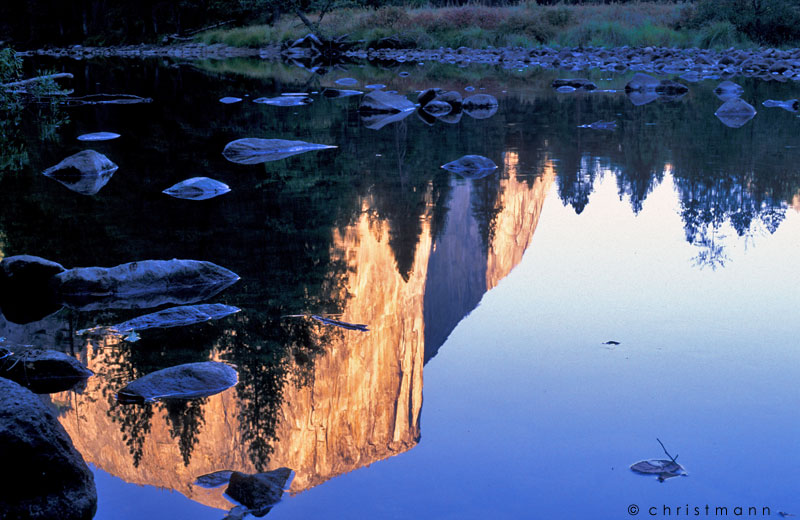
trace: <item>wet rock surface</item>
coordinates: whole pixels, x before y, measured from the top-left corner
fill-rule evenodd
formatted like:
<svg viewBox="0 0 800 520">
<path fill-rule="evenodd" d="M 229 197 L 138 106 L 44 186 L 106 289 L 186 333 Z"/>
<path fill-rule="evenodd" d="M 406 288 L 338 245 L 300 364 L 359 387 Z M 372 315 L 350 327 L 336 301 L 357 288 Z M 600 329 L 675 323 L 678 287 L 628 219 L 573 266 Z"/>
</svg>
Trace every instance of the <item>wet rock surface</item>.
<svg viewBox="0 0 800 520">
<path fill-rule="evenodd" d="M 270 507 L 280 501 L 287 481 L 291 475 L 291 469 L 284 467 L 267 472 L 250 475 L 234 471 L 231 475 L 229 485 L 225 493 L 245 506 L 258 515 L 267 513 Z"/>
<path fill-rule="evenodd" d="M 68 307 L 81 310 L 93 310 L 113 308 L 147 308 L 169 303 L 187 304 L 202 301 L 220 292 L 237 281 L 240 277 L 227 269 L 207 261 L 173 259 L 169 260 L 148 260 L 123 264 L 113 267 L 91 267 L 70 269 L 53 277 L 53 287 L 61 302 Z"/>
<path fill-rule="evenodd" d="M 90 520 L 94 515 L 97 503 L 97 496 L 92 473 L 55 416 L 36 395 L 14 382 L 0 377 L 0 394 L 3 398 L 0 402 L 0 459 L 14 477 L 6 480 L 0 491 L 0 502 L 4 506 L 0 513 L 0 518 L 10 520 L 33 519 Z"/>
<path fill-rule="evenodd" d="M 442 168 L 468 179 L 479 179 L 487 176 L 493 173 L 497 170 L 497 165 L 489 158 L 477 155 L 466 155 L 456 160 L 448 163 L 442 166 Z"/>
<path fill-rule="evenodd" d="M 300 141 L 277 139 L 243 138 L 228 143 L 223 150 L 223 155 L 227 160 L 238 164 L 253 165 L 271 161 L 280 160 L 295 155 L 311 151 L 331 149 L 337 148 L 336 146 Z"/>
<path fill-rule="evenodd" d="M 231 191 L 229 186 L 217 180 L 206 177 L 194 177 L 176 184 L 164 190 L 163 193 L 179 199 L 190 200 L 207 200 L 229 192 Z"/>
<path fill-rule="evenodd" d="M 739 98 L 731 98 L 722 105 L 714 114 L 722 123 L 731 128 L 739 128 L 751 120 L 756 115 L 756 111 L 754 107 L 745 101 Z"/>
<path fill-rule="evenodd" d="M 205 362 L 189 363 L 166 368 L 149 374 L 130 383 L 120 390 L 117 395 L 119 401 L 125 403 L 141 403 L 164 399 L 194 399 L 213 395 L 233 386 L 238 383 L 238 374 L 234 368 L 222 362 L 205 361 Z"/>
<path fill-rule="evenodd" d="M 60 264 L 39 257 L 28 255 L 19 255 L 4 258 L 0 264 L 0 307 L 8 321 L 21 324 L 37 321 L 58 310 L 60 306 L 50 286 L 50 278 L 66 270 Z"/>
<path fill-rule="evenodd" d="M 11 380 L 37 393 L 52 393 L 67 390 L 91 376 L 93 372 L 85 367 L 73 357 L 57 351 L 3 344 L 2 348 L 8 349 L 9 354 L 0 360 L 0 376 Z"/>
<path fill-rule="evenodd" d="M 84 150 L 66 158 L 56 165 L 45 170 L 42 174 L 54 179 L 72 191 L 85 195 L 96 195 L 107 183 L 119 167 L 107 157 L 93 150 Z"/>
</svg>

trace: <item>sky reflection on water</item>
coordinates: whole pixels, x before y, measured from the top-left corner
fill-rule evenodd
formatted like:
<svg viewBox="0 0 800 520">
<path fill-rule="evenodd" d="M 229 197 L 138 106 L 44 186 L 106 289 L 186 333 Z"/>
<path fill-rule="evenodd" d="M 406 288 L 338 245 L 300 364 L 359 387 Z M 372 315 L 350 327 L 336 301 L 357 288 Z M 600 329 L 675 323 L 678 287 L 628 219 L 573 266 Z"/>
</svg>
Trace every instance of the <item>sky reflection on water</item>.
<svg viewBox="0 0 800 520">
<path fill-rule="evenodd" d="M 133 318 L 131 311 L 60 312 L 28 327 L 3 322 L 3 334 L 69 350 L 99 373 L 82 394 L 62 393 L 52 398 L 76 445 L 96 471 L 99 499 L 98 518 L 221 518 L 229 505 L 220 492 L 208 493 L 190 485 L 198 474 L 226 468 L 252 472 L 286 464 L 298 471 L 290 494 L 269 513 L 271 518 L 627 518 L 627 506 L 754 506 L 800 514 L 792 478 L 784 471 L 798 463 L 796 408 L 800 398 L 796 324 L 800 298 L 795 286 L 800 260 L 796 118 L 779 111 L 761 113 L 742 129 L 730 130 L 714 119 L 713 84 L 696 85 L 684 100 L 635 107 L 621 94 L 561 96 L 549 90 L 550 72 L 515 83 L 506 76 L 485 81 L 501 103 L 493 118 L 428 126 L 413 116 L 375 131 L 362 126 L 355 98 L 332 99 L 292 108 L 217 104 L 219 97 L 251 91 L 270 96 L 301 88 L 284 70 L 239 70 L 243 77 L 145 64 L 129 81 L 157 101 L 135 114 L 115 107 L 73 112 L 60 141 L 23 140 L 31 148 L 29 169 L 0 177 L 0 200 L 9 210 L 0 220 L 4 255 L 39 254 L 69 266 L 108 265 L 146 258 L 195 258 L 217 262 L 243 277 L 214 301 L 242 307 L 242 312 L 218 322 L 165 331 L 144 331 L 139 343 L 77 341 L 71 330 Z M 168 365 L 205 359 L 224 360 L 240 367 L 238 388 L 193 404 L 120 408 L 112 395 L 125 381 Z M 37 174 L 37 163 L 53 164 L 79 146 L 69 137 L 100 127 L 129 129 L 122 138 L 102 145 L 121 169 L 94 199 L 75 194 Z M 248 167 L 227 163 L 220 154 L 225 142 L 248 136 L 292 138 L 339 145 L 339 149 Z M 187 176 L 211 173 L 233 189 L 224 197 L 197 204 L 164 197 L 160 191 Z M 658 436 L 690 473 L 662 484 L 627 469 L 638 460 L 663 457 Z M 467 153 L 485 155 L 501 165 L 496 174 L 470 182 L 438 167 Z M 438 68 L 439 77 L 402 79 L 389 87 L 412 90 L 433 84 L 481 84 Z M 370 327 L 370 332 L 346 331 L 284 314 L 324 314 Z M 98 79 L 120 85 L 122 67 L 87 66 L 83 75 L 90 90 Z M 786 97 L 787 86 L 748 82 L 747 97 Z M 616 117 L 619 129 L 594 133 L 578 124 Z M 372 79 L 391 83 L 382 70 L 353 70 Z M 502 81 L 513 83 L 504 97 Z"/>
</svg>

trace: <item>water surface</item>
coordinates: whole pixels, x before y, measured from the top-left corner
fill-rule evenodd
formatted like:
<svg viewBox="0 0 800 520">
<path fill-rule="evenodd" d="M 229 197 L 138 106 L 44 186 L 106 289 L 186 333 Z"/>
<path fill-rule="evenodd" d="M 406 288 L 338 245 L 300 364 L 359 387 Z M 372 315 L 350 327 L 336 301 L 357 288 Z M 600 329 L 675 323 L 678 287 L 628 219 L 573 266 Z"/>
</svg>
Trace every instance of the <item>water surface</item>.
<svg viewBox="0 0 800 520">
<path fill-rule="evenodd" d="M 95 471 L 99 497 L 97 518 L 222 518 L 232 504 L 217 490 L 192 486 L 195 477 L 225 468 L 254 473 L 286 465 L 296 471 L 288 496 L 269 513 L 274 518 L 578 518 L 627 518 L 630 504 L 667 516 L 663 507 L 754 507 L 800 514 L 795 484 L 785 470 L 799 462 L 798 435 L 797 271 L 800 266 L 800 118 L 784 110 L 761 108 L 762 100 L 796 98 L 798 85 L 741 80 L 758 116 L 738 130 L 726 127 L 713 114 L 720 104 L 712 80 L 697 84 L 680 100 L 635 106 L 620 92 L 558 94 L 548 87 L 557 72 L 430 66 L 387 69 L 354 67 L 320 76 L 295 68 L 236 60 L 195 65 L 112 60 L 44 63 L 76 73 L 75 94 L 130 93 L 153 98 L 152 104 L 71 107 L 47 130 L 30 123 L 4 143 L 4 158 L 14 165 L 0 179 L 2 255 L 35 254 L 74 267 L 177 257 L 213 261 L 243 278 L 211 301 L 242 307 L 242 312 L 219 321 L 179 328 L 142 331 L 140 342 L 74 336 L 74 330 L 126 320 L 148 311 L 108 309 L 94 312 L 61 311 L 30 324 L 0 323 L 2 337 L 71 352 L 97 373 L 82 390 L 49 396 L 75 445 Z M 494 117 L 428 125 L 415 114 L 377 130 L 366 128 L 357 111 L 359 97 L 327 98 L 318 93 L 344 76 L 416 97 L 415 91 L 434 86 L 492 94 L 500 101 Z M 230 390 L 201 400 L 124 406 L 113 395 L 132 378 L 172 365 L 212 359 L 237 365 L 240 383 Z M 94 197 L 71 191 L 39 172 L 88 146 L 109 156 L 120 168 Z M 294 139 L 339 146 L 250 167 L 227 162 L 221 154 L 226 142 L 245 137 Z M 230 185 L 231 193 L 205 201 L 178 200 L 160 193 L 178 182 L 201 175 Z M 627 469 L 638 460 L 663 457 L 659 437 L 690 473 L 663 483 Z M 487 156 L 500 166 L 496 174 L 470 182 L 439 167 L 469 153 Z M 250 101 L 290 92 L 309 92 L 314 103 L 293 107 L 265 106 Z M 293 314 L 316 314 L 369 325 L 369 333 L 335 328 Z M 101 130 L 122 134 L 112 142 L 81 143 L 76 136 Z M 591 75 L 603 89 L 620 89 L 628 78 Z M 598 120 L 618 122 L 613 132 L 577 127 Z M 224 96 L 243 97 L 242 104 L 219 104 Z"/>
</svg>

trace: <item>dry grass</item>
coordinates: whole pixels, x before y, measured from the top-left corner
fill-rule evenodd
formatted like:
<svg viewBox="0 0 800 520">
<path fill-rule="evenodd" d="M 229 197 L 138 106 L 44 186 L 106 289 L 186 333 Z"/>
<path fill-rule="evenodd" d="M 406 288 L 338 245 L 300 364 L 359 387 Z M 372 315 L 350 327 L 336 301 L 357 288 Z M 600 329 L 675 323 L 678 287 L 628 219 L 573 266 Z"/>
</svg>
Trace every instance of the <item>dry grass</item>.
<svg viewBox="0 0 800 520">
<path fill-rule="evenodd" d="M 634 46 L 665 45 L 685 47 L 715 45 L 720 42 L 731 43 L 730 37 L 720 38 L 703 33 L 703 29 L 688 29 L 681 26 L 691 5 L 681 2 L 631 2 L 623 4 L 567 5 L 541 6 L 532 1 L 522 4 L 500 7 L 476 5 L 440 8 L 417 8 L 383 7 L 379 9 L 342 9 L 327 15 L 322 22 L 322 30 L 329 35 L 349 34 L 352 39 L 364 40 L 366 46 L 380 38 L 395 34 L 421 48 L 453 47 L 521 46 L 552 45 Z M 309 31 L 297 18 L 286 15 L 274 26 L 254 26 L 236 29 L 212 31 L 200 35 L 199 40 L 208 43 L 224 43 L 235 46 L 259 46 L 300 37 Z M 731 42 L 746 44 L 745 40 Z"/>
</svg>

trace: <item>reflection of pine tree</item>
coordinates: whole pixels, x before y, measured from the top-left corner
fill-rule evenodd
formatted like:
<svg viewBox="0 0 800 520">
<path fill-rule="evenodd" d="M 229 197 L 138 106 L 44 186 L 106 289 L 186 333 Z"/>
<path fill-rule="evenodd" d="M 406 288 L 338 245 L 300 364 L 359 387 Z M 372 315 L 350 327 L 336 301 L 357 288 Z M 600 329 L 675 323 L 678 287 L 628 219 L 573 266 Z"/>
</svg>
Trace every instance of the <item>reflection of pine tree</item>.
<svg viewBox="0 0 800 520">
<path fill-rule="evenodd" d="M 707 174 L 688 176 L 676 175 L 675 182 L 681 202 L 681 212 L 687 242 L 699 247 L 700 251 L 695 259 L 697 265 L 715 268 L 724 266 L 727 259 L 724 242 L 726 237 L 721 231 L 722 226 L 728 221 L 739 237 L 753 237 L 760 229 L 759 224 L 770 234 L 774 233 L 785 216 L 786 204 L 772 197 L 768 188 L 760 188 L 759 178 L 752 176 L 720 175 Z"/>
<path fill-rule="evenodd" d="M 167 420 L 170 425 L 170 434 L 173 439 L 178 438 L 179 447 L 185 467 L 189 465 L 193 449 L 199 440 L 198 436 L 200 427 L 205 423 L 203 415 L 203 405 L 207 404 L 208 398 L 188 400 L 168 400 L 163 403 L 163 407 L 166 411 L 167 415 Z"/>
<path fill-rule="evenodd" d="M 134 467 L 138 467 L 143 454 L 143 448 L 146 437 L 151 428 L 151 421 L 154 411 L 154 407 L 152 403 L 147 403 L 140 405 L 124 405 L 115 402 L 109 411 L 112 421 L 120 424 L 120 428 L 123 433 L 123 440 L 129 448 L 129 451 L 133 457 L 133 463 Z"/>
<path fill-rule="evenodd" d="M 239 419 L 243 441 L 247 444 L 250 459 L 258 471 L 265 471 L 274 450 L 273 444 L 277 441 L 276 428 L 279 419 L 278 414 L 283 403 L 283 391 L 287 383 L 304 384 L 310 383 L 310 376 L 316 356 L 324 352 L 322 345 L 329 342 L 333 330 L 320 335 L 320 327 L 303 318 L 282 318 L 277 314 L 253 316 L 241 316 L 238 320 L 237 334 L 232 337 L 228 357 L 230 362 L 237 366 L 239 381 L 236 390 L 240 405 Z"/>
<path fill-rule="evenodd" d="M 500 185 L 500 180 L 495 174 L 481 179 L 472 181 L 471 206 L 477 223 L 481 241 L 482 251 L 487 252 L 494 238 L 496 226 L 496 221 L 498 214 L 503 210 Z"/>
<path fill-rule="evenodd" d="M 105 351 L 104 371 L 100 376 L 106 378 L 105 396 L 109 403 L 108 414 L 112 421 L 120 425 L 124 440 L 130 451 L 135 468 L 140 463 L 146 438 L 151 429 L 151 422 L 156 406 L 152 403 L 123 405 L 117 402 L 115 392 L 130 382 L 156 370 L 185 363 L 207 360 L 212 345 L 218 341 L 219 329 L 211 324 L 201 324 L 193 326 L 168 329 L 155 329 L 144 332 L 140 341 L 135 344 L 121 341 Z M 196 444 L 199 427 L 203 424 L 202 409 L 203 400 L 166 403 L 167 417 L 173 438 L 179 437 L 179 447 L 186 465 L 193 449 Z"/>
<path fill-rule="evenodd" d="M 105 352 L 104 374 L 99 374 L 106 379 L 108 384 L 104 386 L 105 397 L 109 404 L 108 415 L 113 422 L 119 424 L 123 440 L 128 447 L 133 459 L 134 468 L 139 466 L 143 453 L 143 448 L 146 436 L 150 431 L 154 409 L 152 403 L 146 403 L 142 405 L 120 404 L 116 398 L 115 391 L 144 374 L 132 360 L 132 349 L 129 343 L 121 342 Z"/>
<path fill-rule="evenodd" d="M 589 197 L 594 190 L 594 184 L 597 173 L 595 169 L 595 165 L 588 157 L 581 160 L 579 166 L 572 168 L 568 166 L 562 170 L 561 166 L 556 168 L 559 197 L 565 205 L 571 205 L 577 214 L 581 214 L 585 208 L 589 201 Z"/>
</svg>

